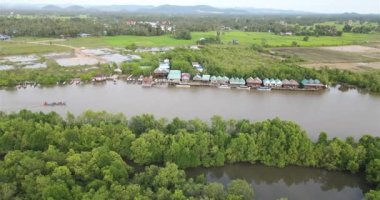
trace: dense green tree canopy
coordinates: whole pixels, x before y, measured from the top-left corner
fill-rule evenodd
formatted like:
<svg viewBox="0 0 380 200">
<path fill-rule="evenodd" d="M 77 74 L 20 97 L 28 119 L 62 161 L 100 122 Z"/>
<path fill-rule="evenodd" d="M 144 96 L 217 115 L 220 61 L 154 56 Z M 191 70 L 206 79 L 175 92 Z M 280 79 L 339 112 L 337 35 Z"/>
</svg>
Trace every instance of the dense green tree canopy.
<svg viewBox="0 0 380 200">
<path fill-rule="evenodd" d="M 35 113 L 24 110 L 17 113 L 8 114 L 0 113 L 0 152 L 4 157 L 0 164 L 0 199 L 24 198 L 29 199 L 135 199 L 169 199 L 207 198 L 222 199 L 251 199 L 253 195 L 252 186 L 241 180 L 234 181 L 226 188 L 216 183 L 206 183 L 201 179 L 187 179 L 182 169 L 200 166 L 208 167 L 240 162 L 261 163 L 269 166 L 284 167 L 290 165 L 348 171 L 353 173 L 365 172 L 368 182 L 372 184 L 374 190 L 367 194 L 367 199 L 376 199 L 379 192 L 375 190 L 380 186 L 380 171 L 379 138 L 366 135 L 357 142 L 351 138 L 344 140 L 336 138 L 330 139 L 322 132 L 317 142 L 313 142 L 308 138 L 306 132 L 293 122 L 276 119 L 253 123 L 247 120 L 225 120 L 216 116 L 212 118 L 210 125 L 199 120 L 189 120 L 173 119 L 170 123 L 162 119 L 158 120 L 149 115 L 133 117 L 127 120 L 123 115 L 88 111 L 77 117 L 69 114 L 64 118 L 55 113 Z M 130 160 L 145 167 L 145 170 L 139 170 L 127 164 Z M 156 164 L 165 167 L 158 167 L 151 164 Z"/>
</svg>

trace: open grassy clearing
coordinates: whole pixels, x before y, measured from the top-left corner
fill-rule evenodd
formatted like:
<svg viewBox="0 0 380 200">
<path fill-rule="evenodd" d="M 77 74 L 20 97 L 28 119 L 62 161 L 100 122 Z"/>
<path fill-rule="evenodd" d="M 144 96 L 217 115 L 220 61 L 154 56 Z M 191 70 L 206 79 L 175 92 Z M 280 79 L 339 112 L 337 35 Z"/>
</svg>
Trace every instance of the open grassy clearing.
<svg viewBox="0 0 380 200">
<path fill-rule="evenodd" d="M 134 43 L 138 46 L 173 46 L 196 44 L 196 40 L 178 40 L 174 39 L 169 35 L 165 35 L 161 36 L 118 36 L 100 37 L 78 38 L 67 39 L 66 41 L 62 42 L 57 42 L 57 44 L 62 44 L 69 45 L 77 47 L 124 47 L 130 45 Z"/>
<path fill-rule="evenodd" d="M 303 60 L 308 63 L 314 63 L 318 62 L 323 63 L 331 63 L 352 62 L 373 62 L 380 61 L 380 50 L 377 52 L 369 53 L 368 55 L 358 52 L 348 52 L 331 50 L 323 48 L 311 47 L 303 47 L 299 48 L 278 48 L 273 50 L 280 54 L 291 55 L 297 56 Z"/>
<path fill-rule="evenodd" d="M 29 54 L 36 54 L 52 52 L 56 52 L 69 51 L 70 49 L 64 47 L 56 46 L 33 44 L 21 42 L 11 41 L 10 42 L 0 41 L 0 56 L 10 55 Z"/>
<path fill-rule="evenodd" d="M 380 70 L 380 62 L 371 62 L 367 63 L 359 62 L 353 62 L 349 63 L 311 63 L 301 64 L 302 67 L 319 69 L 321 68 L 325 68 L 325 67 L 333 69 L 348 70 L 354 72 L 359 72 L 375 70 Z"/>
<path fill-rule="evenodd" d="M 280 48 L 272 49 L 279 54 L 295 56 L 305 61 L 300 63 L 304 67 L 318 68 L 325 67 L 341 69 L 355 71 L 359 71 L 375 69 L 380 69 L 380 49 L 366 47 L 366 46 L 353 45 L 349 46 L 323 47 L 317 48 L 319 47 L 289 48 Z"/>
<path fill-rule="evenodd" d="M 174 39 L 169 35 L 146 37 L 148 36 L 120 36 L 100 37 L 78 38 L 68 39 L 64 41 L 57 41 L 57 39 L 47 38 L 39 38 L 27 37 L 15 38 L 10 42 L 0 42 L 0 55 L 24 54 L 33 53 L 39 53 L 64 51 L 69 49 L 62 47 L 45 45 L 31 44 L 28 42 L 38 42 L 45 41 L 46 44 L 51 44 L 47 41 L 52 40 L 54 44 L 60 44 L 78 47 L 124 47 L 134 43 L 138 46 L 180 46 L 196 44 L 196 41 L 201 38 L 215 36 L 216 32 L 194 32 L 192 34 L 193 40 L 178 40 Z M 280 36 L 269 33 L 247 32 L 242 32 L 234 31 L 232 32 L 226 32 L 222 33 L 221 37 L 223 44 L 229 44 L 233 39 L 237 39 L 241 45 L 250 45 L 255 44 L 262 45 L 264 41 L 268 45 L 275 47 L 290 47 L 293 41 L 297 42 L 301 46 L 309 47 L 316 46 L 331 46 L 338 45 L 361 44 L 371 45 L 373 43 L 380 40 L 380 34 L 353 34 L 347 33 L 340 37 L 310 37 L 308 42 L 303 41 L 303 36 Z"/>
<path fill-rule="evenodd" d="M 275 47 L 287 46 L 291 46 L 292 42 L 294 41 L 298 43 L 298 45 L 307 47 L 312 46 L 327 46 L 342 45 L 355 44 L 368 43 L 374 41 L 380 41 L 380 34 L 358 34 L 346 33 L 341 37 L 333 37 L 329 36 L 317 37 L 310 37 L 308 42 L 303 41 L 304 36 L 282 36 L 269 33 L 265 33 L 233 32 L 226 32 L 222 37 L 223 42 L 229 42 L 233 39 L 237 39 L 242 44 L 262 44 L 263 40 L 269 45 Z"/>
</svg>

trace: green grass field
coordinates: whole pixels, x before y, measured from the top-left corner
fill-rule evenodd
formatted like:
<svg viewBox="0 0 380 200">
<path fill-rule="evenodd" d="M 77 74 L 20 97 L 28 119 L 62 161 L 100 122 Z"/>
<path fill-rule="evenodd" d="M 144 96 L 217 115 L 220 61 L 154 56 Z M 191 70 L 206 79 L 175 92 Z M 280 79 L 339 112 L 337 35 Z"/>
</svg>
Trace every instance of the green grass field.
<svg viewBox="0 0 380 200">
<path fill-rule="evenodd" d="M 62 47 L 56 46 L 41 45 L 35 44 L 31 44 L 19 42 L 11 41 L 13 42 L 1 41 L 0 42 L 0 56 L 10 55 L 29 54 L 36 54 L 52 52 L 56 52 L 69 51 L 70 49 Z"/>
<path fill-rule="evenodd" d="M 305 47 L 328 46 L 356 44 L 371 44 L 380 41 L 380 34 L 358 34 L 346 33 L 341 37 L 310 37 L 308 42 L 303 41 L 303 36 L 282 36 L 269 33 L 249 32 L 232 31 L 222 33 L 221 37 L 223 44 L 229 44 L 234 39 L 238 40 L 241 45 L 249 45 L 256 44 L 261 45 L 264 41 L 269 45 L 273 47 L 287 47 L 291 46 L 293 41 L 297 42 L 298 46 Z M 152 46 L 180 46 L 196 44 L 196 41 L 205 37 L 215 36 L 216 32 L 192 32 L 192 40 L 177 40 L 168 35 L 146 37 L 148 36 L 118 36 L 100 37 L 78 38 L 68 39 L 62 42 L 56 41 L 52 44 L 62 44 L 77 47 L 125 47 L 134 43 L 138 46 L 143 46 L 147 47 Z M 33 44 L 28 44 L 24 42 L 32 42 L 52 40 L 57 40 L 50 38 L 43 38 L 22 37 L 18 38 L 14 38 L 11 42 L 0 42 L 0 55 L 24 54 L 33 53 L 41 53 L 63 51 L 67 51 L 70 49 L 57 46 L 48 46 Z"/>
<path fill-rule="evenodd" d="M 70 46 L 81 47 L 124 47 L 133 43 L 134 43 L 138 46 L 175 46 L 182 45 L 195 44 L 195 41 L 181 40 L 177 40 L 168 35 L 164 35 L 162 36 L 153 36 L 149 37 L 145 36 L 119 36 L 99 37 L 77 38 L 69 39 L 64 42 L 56 42 L 59 44 L 72 45 Z"/>
<path fill-rule="evenodd" d="M 321 46 L 328 46 L 341 45 L 356 44 L 369 43 L 372 41 L 380 41 L 380 34 L 358 34 L 346 33 L 341 37 L 332 37 L 328 36 L 318 37 L 310 37 L 308 42 L 303 41 L 304 36 L 282 36 L 269 33 L 258 33 L 236 32 L 226 32 L 222 37 L 223 42 L 229 42 L 233 39 L 237 39 L 242 44 L 262 44 L 262 40 L 266 41 L 268 45 L 275 47 L 287 46 L 291 46 L 292 42 L 294 41 L 298 43 L 298 45 L 306 47 Z"/>
<path fill-rule="evenodd" d="M 232 39 L 237 39 L 241 45 L 262 44 L 263 40 L 269 45 L 273 47 L 286 47 L 291 46 L 293 41 L 297 42 L 297 44 L 304 47 L 323 46 L 345 45 L 354 44 L 364 44 L 376 41 L 380 41 L 380 34 L 358 34 L 346 33 L 341 37 L 331 37 L 327 36 L 321 37 L 310 37 L 308 42 L 303 41 L 304 36 L 281 36 L 270 33 L 246 32 L 232 31 L 234 32 L 224 32 L 221 37 L 223 43 L 226 44 L 231 43 Z M 120 36 L 102 37 L 76 38 L 70 39 L 64 42 L 60 42 L 58 43 L 80 47 L 99 47 L 103 46 L 116 47 L 124 47 L 133 43 L 134 43 L 138 46 L 175 46 L 196 44 L 196 41 L 203 37 L 215 36 L 216 32 L 192 32 L 192 40 L 179 40 L 173 39 L 170 35 L 146 37 L 147 36 Z"/>
</svg>

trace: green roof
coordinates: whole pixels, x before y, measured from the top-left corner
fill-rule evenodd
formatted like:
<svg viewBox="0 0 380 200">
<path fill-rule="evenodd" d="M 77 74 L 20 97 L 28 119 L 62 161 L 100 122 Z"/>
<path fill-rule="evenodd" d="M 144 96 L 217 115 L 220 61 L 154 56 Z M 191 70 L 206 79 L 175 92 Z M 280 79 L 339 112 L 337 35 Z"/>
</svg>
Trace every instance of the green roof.
<svg viewBox="0 0 380 200">
<path fill-rule="evenodd" d="M 241 78 L 232 78 L 229 80 L 230 84 L 234 84 L 243 85 L 245 84 L 245 80 Z"/>
<path fill-rule="evenodd" d="M 308 84 L 321 84 L 321 82 L 317 79 L 313 80 L 313 79 L 306 80 L 308 79 L 305 79 L 301 82 L 303 85 Z"/>
<path fill-rule="evenodd" d="M 179 70 L 170 70 L 168 75 L 168 79 L 171 80 L 180 80 L 181 78 L 181 71 Z"/>
<path fill-rule="evenodd" d="M 210 79 L 210 75 L 202 75 L 202 80 L 205 81 L 209 81 Z"/>
</svg>

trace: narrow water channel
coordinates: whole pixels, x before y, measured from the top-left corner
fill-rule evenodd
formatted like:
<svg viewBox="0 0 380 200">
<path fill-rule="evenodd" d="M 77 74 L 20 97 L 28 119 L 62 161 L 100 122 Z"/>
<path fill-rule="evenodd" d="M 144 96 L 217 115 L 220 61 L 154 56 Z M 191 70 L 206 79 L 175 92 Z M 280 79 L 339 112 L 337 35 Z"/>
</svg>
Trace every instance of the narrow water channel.
<svg viewBox="0 0 380 200">
<path fill-rule="evenodd" d="M 226 186 L 233 180 L 238 179 L 243 179 L 252 185 L 254 190 L 256 199 L 274 200 L 285 197 L 291 200 L 359 200 L 363 198 L 364 194 L 369 188 L 364 178 L 364 175 L 356 175 L 340 172 L 332 172 L 324 170 L 298 167 L 287 167 L 282 169 L 260 165 L 242 164 L 234 164 L 221 167 L 203 168 L 195 168 L 186 170 L 188 177 L 195 177 L 203 173 L 208 182 L 219 182 Z"/>
</svg>

